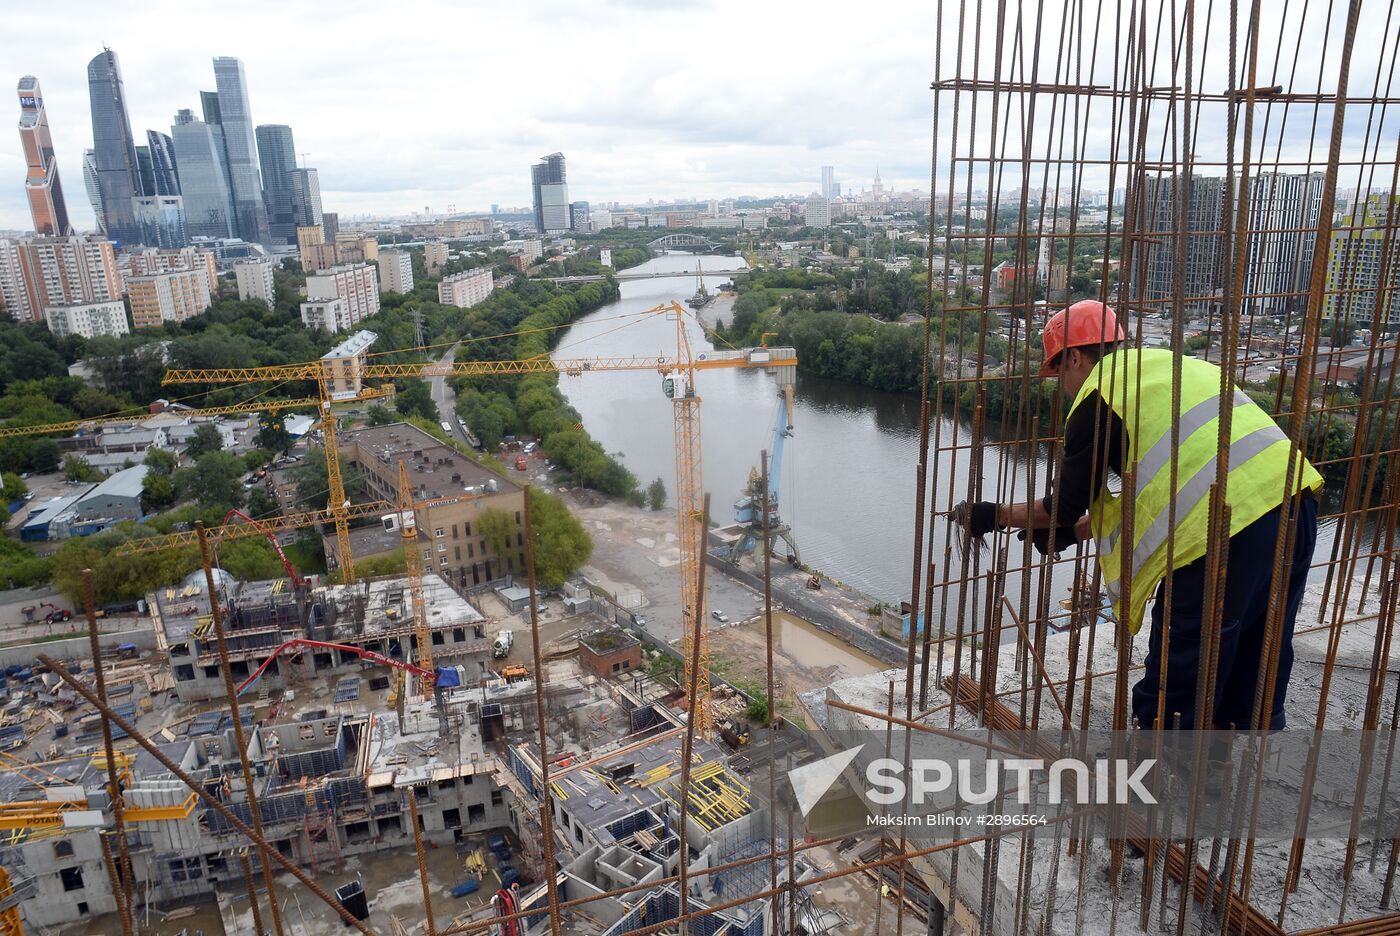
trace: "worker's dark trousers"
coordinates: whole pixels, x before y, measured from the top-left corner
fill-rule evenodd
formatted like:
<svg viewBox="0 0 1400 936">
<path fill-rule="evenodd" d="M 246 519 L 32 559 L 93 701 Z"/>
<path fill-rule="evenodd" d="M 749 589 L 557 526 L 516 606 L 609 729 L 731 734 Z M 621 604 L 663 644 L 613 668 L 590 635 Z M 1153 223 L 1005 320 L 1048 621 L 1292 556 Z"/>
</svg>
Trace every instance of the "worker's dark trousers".
<svg viewBox="0 0 1400 936">
<path fill-rule="evenodd" d="M 1261 656 L 1273 595 L 1272 572 L 1281 515 L 1277 508 L 1230 538 L 1213 712 L 1206 715 L 1205 727 L 1246 730 L 1251 724 L 1256 692 L 1263 667 Z M 1205 601 L 1206 562 L 1205 557 L 1174 571 L 1164 727 L 1195 728 L 1201 630 Z M 1317 501 L 1307 494 L 1298 500 L 1296 537 L 1290 565 L 1285 568 L 1286 584 L 1280 595 L 1286 599 L 1270 727 L 1271 731 L 1285 728 L 1284 704 L 1293 660 L 1292 636 L 1315 544 L 1317 527 Z M 1133 687 L 1133 713 L 1139 728 L 1150 729 L 1157 718 L 1165 582 L 1155 596 L 1144 678 Z"/>
</svg>

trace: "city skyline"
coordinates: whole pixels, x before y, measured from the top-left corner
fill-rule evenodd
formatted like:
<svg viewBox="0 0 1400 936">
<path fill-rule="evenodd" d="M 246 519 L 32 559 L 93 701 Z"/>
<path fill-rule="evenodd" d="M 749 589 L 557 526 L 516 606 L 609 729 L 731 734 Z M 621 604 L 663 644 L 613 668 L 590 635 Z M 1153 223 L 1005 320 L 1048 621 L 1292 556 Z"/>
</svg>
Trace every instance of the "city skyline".
<svg viewBox="0 0 1400 936">
<path fill-rule="evenodd" d="M 289 124 L 321 179 L 323 201 L 343 215 L 407 215 L 429 206 L 435 213 L 532 204 L 527 168 L 543 154 L 561 150 L 569 156 L 571 198 L 593 202 L 807 194 L 819 191 L 821 165 L 833 165 L 852 186 L 868 185 L 877 162 L 890 188 L 926 187 L 927 92 L 897 76 L 926 73 L 933 56 L 932 38 L 881 37 L 879 63 L 861 86 L 835 87 L 820 79 L 820 63 L 795 65 L 808 79 L 744 112 L 733 110 L 746 81 L 715 76 L 712 65 L 680 64 L 661 76 L 642 60 L 600 55 L 583 81 L 559 83 L 527 101 L 477 99 L 471 126 L 440 120 L 437 113 L 454 89 L 467 89 L 495 67 L 508 67 L 515 54 L 507 47 L 489 49 L 467 62 L 456 54 L 459 33 L 533 36 L 525 8 L 462 12 L 445 7 L 420 8 L 421 15 L 383 22 L 366 6 L 349 5 L 333 25 L 309 11 L 253 3 L 239 17 L 208 16 L 203 31 L 193 21 L 176 42 L 156 42 L 147 27 L 100 4 L 87 5 L 61 40 L 36 45 L 15 35 L 0 38 L 0 56 L 19 74 L 34 74 L 44 86 L 61 176 L 81 180 L 83 151 L 93 147 L 83 67 L 105 44 L 120 54 L 131 128 L 167 132 L 178 109 L 201 111 L 199 92 L 212 89 L 210 61 L 225 54 L 243 60 L 255 124 Z M 667 11 L 621 1 L 586 11 L 561 11 L 560 48 L 624 42 L 619 29 L 643 43 L 711 27 L 742 10 L 693 2 Z M 30 227 L 23 191 L 0 190 L 0 230 Z M 817 36 L 821 30 L 760 10 L 755 28 Z M 22 156 L 16 139 L 0 147 L 0 174 L 23 178 Z M 383 134 L 382 115 L 393 113 L 396 126 L 415 128 L 415 158 L 404 159 L 402 136 Z M 410 77 L 390 82 L 363 80 L 359 61 Z M 306 57 L 303 34 L 321 35 L 337 55 Z M 69 195 L 75 228 L 95 229 L 86 203 Z M 881 32 L 871 23 L 847 34 L 852 41 Z M 423 29 L 434 16 L 455 28 Z M 279 29 L 263 28 L 275 12 Z M 737 46 L 720 54 L 741 57 Z"/>
</svg>

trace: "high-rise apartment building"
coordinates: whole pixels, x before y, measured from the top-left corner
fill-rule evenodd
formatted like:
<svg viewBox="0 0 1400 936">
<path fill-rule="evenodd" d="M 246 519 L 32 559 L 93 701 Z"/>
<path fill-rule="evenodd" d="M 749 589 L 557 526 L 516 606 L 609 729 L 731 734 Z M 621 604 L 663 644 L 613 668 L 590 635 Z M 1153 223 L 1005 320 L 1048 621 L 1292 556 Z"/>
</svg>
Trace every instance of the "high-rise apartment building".
<svg viewBox="0 0 1400 936">
<path fill-rule="evenodd" d="M 348 303 L 338 296 L 330 298 L 310 300 L 300 303 L 300 316 L 305 326 L 312 329 L 321 328 L 332 333 L 347 330 L 355 324 L 350 320 Z"/>
<path fill-rule="evenodd" d="M 19 131 L 26 164 L 25 189 L 36 233 L 41 235 L 60 236 L 71 234 L 72 229 L 64 199 L 40 85 L 34 76 L 24 76 L 19 80 L 18 91 L 20 107 Z"/>
<path fill-rule="evenodd" d="M 1377 294 L 1392 295 L 1400 276 L 1400 248 L 1389 227 L 1390 197 L 1380 194 L 1353 201 L 1331 236 L 1325 284 L 1324 318 L 1342 319 L 1357 327 L 1370 328 L 1375 318 Z M 1400 311 L 1392 301 L 1387 300 L 1381 322 L 1382 327 L 1400 325 Z M 1381 282 L 1382 267 L 1386 268 L 1386 283 Z M 1384 256 L 1389 239 L 1389 257 Z"/>
<path fill-rule="evenodd" d="M 493 276 L 491 268 L 483 267 L 445 277 L 438 285 L 438 303 L 464 308 L 470 308 L 485 300 L 491 294 L 493 287 Z"/>
<path fill-rule="evenodd" d="M 211 299 L 207 277 L 202 270 L 180 270 L 170 272 L 130 277 L 127 282 L 128 298 L 131 308 L 132 321 L 135 328 L 156 327 L 165 322 L 180 322 L 203 313 L 208 309 Z"/>
<path fill-rule="evenodd" d="M 565 159 L 560 152 L 542 158 L 539 163 L 531 167 L 534 215 L 536 229 L 541 233 L 560 232 L 570 230 L 570 218 Z"/>
<path fill-rule="evenodd" d="M 822 197 L 829 200 L 839 197 L 839 192 L 834 179 L 834 167 L 829 165 L 825 165 L 821 167 L 821 188 L 820 193 Z"/>
<path fill-rule="evenodd" d="M 324 223 L 318 174 L 316 168 L 294 168 L 291 174 L 292 207 L 294 226 L 291 243 L 296 243 L 296 228 Z"/>
<path fill-rule="evenodd" d="M 147 190 L 147 194 L 170 196 L 180 196 L 181 192 L 173 140 L 170 136 L 153 130 L 147 130 L 147 149 L 150 155 L 153 188 Z"/>
<path fill-rule="evenodd" d="M 284 125 L 260 125 L 255 130 L 259 161 L 261 169 L 270 238 L 275 244 L 295 244 L 297 222 L 294 207 L 294 191 L 292 174 L 296 171 L 296 151 L 291 127 Z"/>
<path fill-rule="evenodd" d="M 65 237 L 37 237 L 20 240 L 0 240 L 0 297 L 3 301 L 5 314 L 13 320 L 23 322 L 41 321 L 45 307 L 121 300 L 122 286 L 112 242 L 98 237 L 69 236 Z"/>
<path fill-rule="evenodd" d="M 126 106 L 124 86 L 116 53 L 108 48 L 89 61 L 88 77 L 97 182 L 102 206 L 103 229 L 108 237 L 125 245 L 140 242 L 141 232 L 136 221 L 134 199 L 143 194 L 140 184 L 138 160 Z"/>
<path fill-rule="evenodd" d="M 229 238 L 235 236 L 235 217 L 231 182 L 227 165 L 222 127 L 218 124 L 196 120 L 191 110 L 182 108 L 176 115 L 171 134 L 185 211 L 187 231 L 191 237 Z"/>
<path fill-rule="evenodd" d="M 438 241 L 430 241 L 424 244 L 425 267 L 429 276 L 438 276 L 448 261 L 449 246 L 444 242 Z"/>
<path fill-rule="evenodd" d="M 212 295 L 218 291 L 217 257 L 214 251 L 200 246 L 188 246 L 177 249 L 148 249 L 127 252 L 121 255 L 126 265 L 122 271 L 124 276 L 141 276 L 159 273 L 186 270 L 195 270 L 204 272 Z"/>
<path fill-rule="evenodd" d="M 270 257 L 244 259 L 236 263 L 234 268 L 239 300 L 261 301 L 269 310 L 273 308 L 275 300 L 273 263 Z"/>
<path fill-rule="evenodd" d="M 804 211 L 804 222 L 807 227 L 824 228 L 829 227 L 831 219 L 830 202 L 825 197 L 811 196 L 806 199 Z"/>
<path fill-rule="evenodd" d="M 259 175 L 256 138 L 247 94 L 245 74 L 241 60 L 233 57 L 216 57 L 213 61 L 217 91 L 219 121 L 222 128 L 234 203 L 236 234 L 247 242 L 269 243 L 268 222 Z"/>
<path fill-rule="evenodd" d="M 1263 173 L 1250 178 L 1247 257 L 1241 309 L 1245 314 L 1284 315 L 1305 306 L 1315 246 L 1315 232 L 1319 218 L 1324 176 L 1321 172 L 1308 174 Z"/>
<path fill-rule="evenodd" d="M 385 249 L 379 251 L 379 283 L 381 294 L 392 292 L 405 293 L 411 292 L 414 286 L 411 254 L 406 250 L 395 250 Z"/>
<path fill-rule="evenodd" d="M 1178 206 L 1181 198 L 1187 199 L 1184 225 L 1186 262 L 1178 277 L 1174 242 L 1169 236 L 1146 241 L 1143 246 L 1144 256 L 1133 258 L 1124 276 L 1129 285 L 1128 295 L 1148 306 L 1150 311 L 1169 313 L 1178 288 L 1182 291 L 1188 316 L 1206 314 L 1220 283 L 1221 223 L 1225 180 L 1220 177 L 1179 175 L 1167 177 L 1148 175 L 1142 179 L 1138 207 L 1138 231 L 1145 233 L 1174 234 L 1183 228 Z"/>
<path fill-rule="evenodd" d="M 313 302 L 339 298 L 345 302 L 346 308 L 337 330 L 343 330 L 377 313 L 380 308 L 378 281 L 375 266 L 368 264 L 345 264 L 329 268 L 307 278 L 306 293 L 308 301 Z"/>
<path fill-rule="evenodd" d="M 68 305 L 54 305 L 44 308 L 44 319 L 50 331 L 59 338 L 76 335 L 88 338 L 99 336 L 119 336 L 129 334 L 130 330 L 124 303 L 120 300 Z"/>
</svg>

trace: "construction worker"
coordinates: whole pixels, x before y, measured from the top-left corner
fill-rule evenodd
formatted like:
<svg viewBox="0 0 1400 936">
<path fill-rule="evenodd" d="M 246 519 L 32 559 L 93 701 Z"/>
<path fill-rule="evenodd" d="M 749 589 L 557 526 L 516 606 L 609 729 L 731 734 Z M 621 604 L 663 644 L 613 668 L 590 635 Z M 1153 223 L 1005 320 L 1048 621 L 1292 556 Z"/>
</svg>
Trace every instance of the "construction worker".
<svg viewBox="0 0 1400 936">
<path fill-rule="evenodd" d="M 1064 437 L 1063 465 L 1053 494 L 1027 504 L 963 503 L 951 515 L 972 537 L 1010 528 L 1028 531 L 1043 555 L 1092 537 L 1096 541 L 1102 581 L 1119 618 L 1134 635 L 1140 629 L 1148 599 L 1155 597 L 1144 675 L 1131 692 L 1134 720 L 1144 730 L 1158 725 L 1165 581 L 1171 547 L 1172 595 L 1167 657 L 1164 728 L 1197 728 L 1197 683 L 1207 589 L 1206 564 L 1209 507 L 1217 466 L 1221 371 L 1216 365 L 1164 349 L 1129 349 L 1114 309 L 1095 300 L 1084 300 L 1054 314 L 1044 327 L 1042 377 L 1055 376 L 1069 405 Z M 1215 693 L 1198 724 L 1205 729 L 1281 728 L 1292 661 L 1292 634 L 1316 539 L 1319 472 L 1298 452 L 1292 471 L 1291 513 L 1296 517 L 1296 534 L 1278 591 L 1272 578 L 1289 465 L 1290 441 L 1265 410 L 1233 390 L 1227 493 L 1230 537 L 1218 643 Z M 1253 714 L 1269 613 L 1276 599 L 1286 600 L 1271 711 L 1255 726 Z M 1130 604 L 1122 603 L 1123 555 L 1121 497 L 1107 488 L 1107 472 L 1123 477 L 1126 470 L 1135 473 Z M 1173 366 L 1181 367 L 1174 524 L 1170 519 Z"/>
</svg>

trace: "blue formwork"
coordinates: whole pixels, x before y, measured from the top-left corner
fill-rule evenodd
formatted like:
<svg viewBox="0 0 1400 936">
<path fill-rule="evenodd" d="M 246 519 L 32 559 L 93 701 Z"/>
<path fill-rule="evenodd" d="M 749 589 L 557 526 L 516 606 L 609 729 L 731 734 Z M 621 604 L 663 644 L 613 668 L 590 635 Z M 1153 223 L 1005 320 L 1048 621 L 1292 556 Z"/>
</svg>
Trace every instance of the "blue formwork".
<svg viewBox="0 0 1400 936">
<path fill-rule="evenodd" d="M 472 879 L 464 882 L 453 887 L 450 894 L 457 899 L 474 893 L 479 890 L 479 881 Z"/>
<path fill-rule="evenodd" d="M 507 848 L 508 844 L 506 836 L 500 833 L 491 835 L 488 839 L 488 845 L 491 850 L 495 851 L 502 849 Z"/>
</svg>

